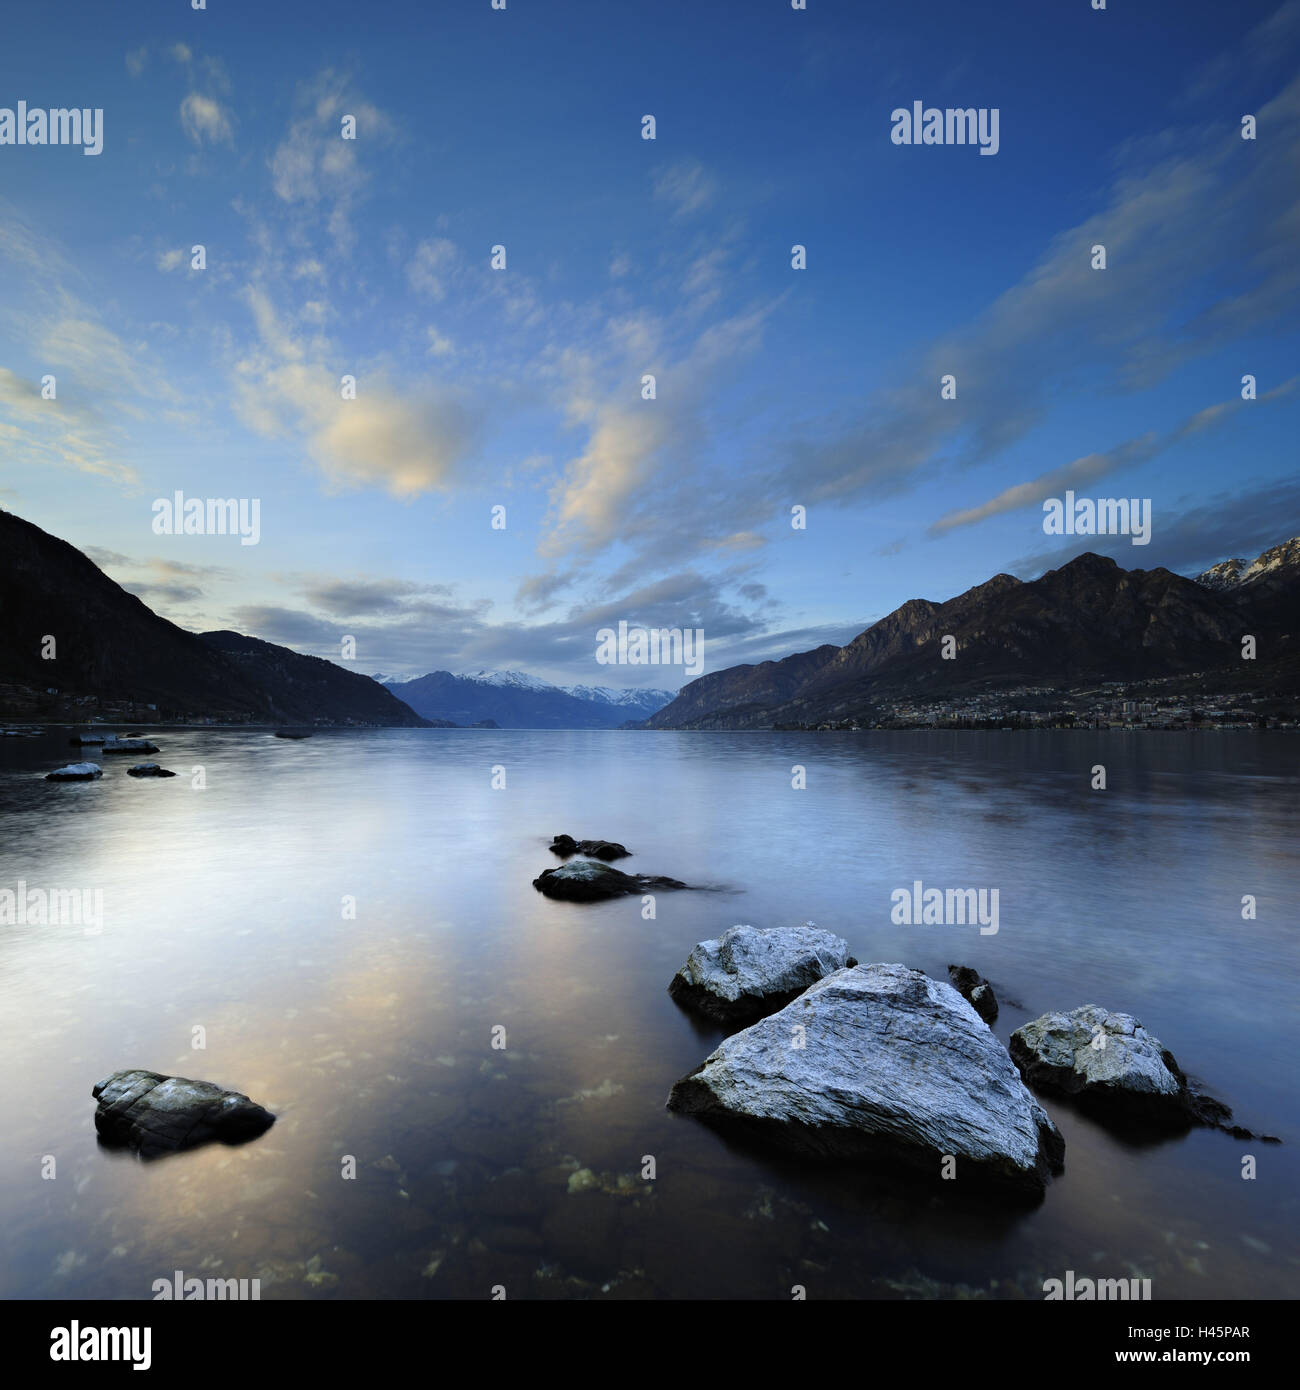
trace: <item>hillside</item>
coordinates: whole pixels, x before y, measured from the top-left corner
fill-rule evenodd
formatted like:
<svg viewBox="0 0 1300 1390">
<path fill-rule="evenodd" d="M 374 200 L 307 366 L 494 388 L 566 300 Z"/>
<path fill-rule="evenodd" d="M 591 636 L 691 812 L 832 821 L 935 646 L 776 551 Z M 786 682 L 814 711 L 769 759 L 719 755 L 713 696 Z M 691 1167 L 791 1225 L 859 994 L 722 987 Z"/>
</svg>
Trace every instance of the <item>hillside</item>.
<svg viewBox="0 0 1300 1390">
<path fill-rule="evenodd" d="M 827 646 L 756 666 L 740 666 L 703 676 L 685 687 L 675 701 L 646 721 L 649 728 L 753 728 L 852 719 L 882 700 L 938 699 L 1017 686 L 1065 690 L 1088 682 L 1145 680 L 1218 671 L 1253 689 L 1280 683 L 1293 692 L 1296 686 L 1298 648 L 1294 638 L 1300 583 L 1300 545 L 1293 541 L 1266 553 L 1250 566 L 1235 561 L 1231 575 L 1220 565 L 1205 584 L 1162 569 L 1126 571 L 1110 559 L 1088 552 L 1028 583 L 1002 573 L 948 601 L 910 600 L 842 647 Z M 1260 647 L 1256 662 L 1241 660 L 1241 637 L 1254 634 Z M 943 637 L 956 638 L 956 657 L 943 659 Z"/>
<path fill-rule="evenodd" d="M 141 600 L 122 589 L 77 549 L 12 513 L 0 510 L 0 717 L 83 720 L 93 717 L 182 721 L 373 724 L 412 728 L 423 722 L 408 706 L 364 675 L 236 633 L 191 634 L 152 612 Z M 42 656 L 53 638 L 53 659 Z"/>
</svg>

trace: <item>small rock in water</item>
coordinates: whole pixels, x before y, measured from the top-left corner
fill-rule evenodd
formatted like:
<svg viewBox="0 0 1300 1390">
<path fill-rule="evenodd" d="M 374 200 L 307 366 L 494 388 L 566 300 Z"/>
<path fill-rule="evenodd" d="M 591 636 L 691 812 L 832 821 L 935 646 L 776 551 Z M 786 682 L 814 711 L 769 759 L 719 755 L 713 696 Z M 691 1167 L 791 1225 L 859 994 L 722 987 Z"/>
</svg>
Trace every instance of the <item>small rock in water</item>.
<svg viewBox="0 0 1300 1390">
<path fill-rule="evenodd" d="M 548 897 L 571 901 L 587 902 L 649 892 L 687 889 L 689 885 L 674 879 L 660 876 L 630 875 L 597 861 L 577 860 L 567 864 L 546 870 L 533 882 L 533 886 Z"/>
<path fill-rule="evenodd" d="M 135 777 L 145 777 L 168 778 L 176 776 L 174 772 L 161 768 L 157 763 L 143 763 L 132 766 L 128 771 L 128 775 Z"/>
<path fill-rule="evenodd" d="M 70 745 L 77 746 L 87 746 L 102 745 L 107 741 L 105 735 L 83 735 L 73 736 L 69 741 Z"/>
<path fill-rule="evenodd" d="M 46 780 L 63 781 L 85 781 L 97 779 L 102 776 L 102 770 L 97 763 L 86 762 L 67 765 L 46 775 Z"/>
<path fill-rule="evenodd" d="M 1084 1005 L 1068 1013 L 1048 1013 L 1014 1031 L 1008 1043 L 1010 1054 L 1028 1083 L 1069 1096 L 1102 1120 L 1179 1127 L 1198 1125 L 1226 1129 L 1232 1111 L 1220 1102 L 1193 1092 L 1172 1053 L 1132 1015 L 1113 1013 L 1098 1005 Z"/>
<path fill-rule="evenodd" d="M 274 1123 L 275 1117 L 244 1094 L 225 1089 L 207 1082 L 167 1076 L 141 1069 L 120 1070 L 94 1086 L 92 1096 L 100 1102 L 95 1115 L 96 1129 L 106 1143 L 134 1149 L 145 1159 L 214 1141 L 237 1144 L 259 1136 Z"/>
<path fill-rule="evenodd" d="M 971 967 L 954 964 L 948 964 L 949 981 L 972 1006 L 985 1022 L 991 1024 L 998 1017 L 998 1004 L 992 988 L 988 981 Z"/>
<path fill-rule="evenodd" d="M 725 1040 L 698 1069 L 674 1085 L 668 1108 L 807 1156 L 826 1160 L 900 1163 L 939 1178 L 944 1157 L 954 1158 L 956 1180 L 1035 1197 L 1063 1166 L 1064 1139 L 1025 1085 L 1005 1049 L 951 986 L 899 964 L 872 964 L 841 970 L 816 982 L 785 1008 Z"/>
<path fill-rule="evenodd" d="M 798 927 L 761 929 L 748 925 L 732 926 L 719 938 L 698 942 L 667 988 L 676 1001 L 724 1023 L 749 1022 L 780 1009 L 818 980 L 838 970 L 856 965 L 845 940 L 810 923 Z"/>
<path fill-rule="evenodd" d="M 278 738 L 292 740 L 303 740 L 311 737 L 311 733 L 306 731 L 299 731 L 288 729 L 275 730 L 274 736 Z"/>
<path fill-rule="evenodd" d="M 630 856 L 631 852 L 619 843 L 602 840 L 584 840 L 578 841 L 566 834 L 560 834 L 555 837 L 550 847 L 551 851 L 561 857 L 580 855 L 608 861 Z"/>
<path fill-rule="evenodd" d="M 102 751 L 106 754 L 118 754 L 139 753 L 152 754 L 160 751 L 159 746 L 147 740 L 141 739 L 112 739 L 104 742 Z"/>
</svg>

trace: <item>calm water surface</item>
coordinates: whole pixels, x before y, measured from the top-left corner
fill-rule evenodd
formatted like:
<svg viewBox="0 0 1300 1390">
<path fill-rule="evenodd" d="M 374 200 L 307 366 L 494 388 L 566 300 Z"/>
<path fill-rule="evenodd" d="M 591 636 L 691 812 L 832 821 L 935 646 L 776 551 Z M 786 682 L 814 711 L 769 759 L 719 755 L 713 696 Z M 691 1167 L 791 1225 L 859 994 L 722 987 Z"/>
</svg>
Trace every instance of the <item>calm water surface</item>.
<svg viewBox="0 0 1300 1390">
<path fill-rule="evenodd" d="M 46 784 L 38 774 L 80 757 L 62 729 L 39 740 L 0 739 L 0 887 L 103 889 L 104 926 L 0 926 L 0 1034 L 6 1090 L 0 1145 L 1 1296 L 145 1298 L 172 1272 L 262 1279 L 262 1298 L 486 1297 L 500 1283 L 511 1297 L 787 1297 L 797 1283 L 812 1297 L 1039 1297 L 1049 1276 L 1151 1277 L 1154 1298 L 1274 1298 L 1300 1295 L 1297 1099 L 1296 784 L 1300 739 L 1283 734 L 912 733 L 847 735 L 460 731 L 335 732 L 288 744 L 260 731 L 155 730 L 174 781 L 133 781 L 114 757 L 98 784 Z M 1281 1148 L 1201 1131 L 1150 1146 L 1127 1145 L 1051 1098 L 1044 1101 L 1067 1139 L 1067 1170 L 1033 1211 L 1013 1211 L 869 1172 L 820 1172 L 739 1148 L 663 1107 L 671 1082 L 697 1065 L 723 1036 L 677 1009 L 665 987 L 695 942 L 742 921 L 765 927 L 808 920 L 844 935 L 861 961 L 902 961 L 943 978 L 949 960 L 979 967 L 1002 999 L 999 1038 L 1041 1012 L 1094 1002 L 1138 1015 L 1244 1126 L 1282 1137 Z M 261 1140 L 143 1163 L 98 1147 L 90 1086 L 126 1066 L 205 1078 L 245 1091 L 280 1117 Z M 656 921 L 642 920 L 639 899 L 589 906 L 548 902 L 531 887 L 556 832 L 620 839 L 637 852 L 624 866 L 725 890 L 660 895 Z M 1000 931 L 891 925 L 889 893 L 914 882 L 1000 889 Z M 1110 790 L 1089 790 L 1095 762 L 1107 765 Z M 1257 1155 L 1258 1179 L 1242 1181 L 1243 1154 Z M 1245 893 L 1258 899 L 1257 920 L 1240 919 Z M 791 789 L 793 765 L 807 767 L 807 789 Z"/>
</svg>

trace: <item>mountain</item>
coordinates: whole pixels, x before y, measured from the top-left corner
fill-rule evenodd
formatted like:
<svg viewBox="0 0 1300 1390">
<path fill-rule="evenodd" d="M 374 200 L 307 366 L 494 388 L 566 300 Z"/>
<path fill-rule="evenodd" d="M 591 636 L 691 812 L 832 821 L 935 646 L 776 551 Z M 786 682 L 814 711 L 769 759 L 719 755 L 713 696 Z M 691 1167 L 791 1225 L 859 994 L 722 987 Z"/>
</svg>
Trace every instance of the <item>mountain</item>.
<svg viewBox="0 0 1300 1390">
<path fill-rule="evenodd" d="M 1300 593 L 1300 539 L 1268 551 L 1225 586 L 1223 565 L 1214 567 L 1213 581 L 1202 583 L 1162 569 L 1125 571 L 1110 559 L 1088 552 L 1028 583 L 1002 573 L 943 604 L 911 599 L 843 647 L 827 646 L 756 666 L 738 666 L 703 676 L 685 686 L 675 700 L 646 721 L 649 728 L 767 728 L 777 724 L 808 724 L 857 719 L 879 702 L 948 699 L 996 690 L 1029 687 L 1058 690 L 1104 681 L 1136 681 L 1216 671 L 1244 687 L 1264 688 L 1280 680 L 1292 694 L 1300 681 L 1300 646 L 1294 638 Z M 1253 662 L 1241 660 L 1241 637 L 1255 635 L 1261 655 Z M 956 657 L 943 660 L 943 637 L 956 638 Z"/>
<path fill-rule="evenodd" d="M 607 687 L 558 687 L 521 671 L 480 671 L 457 675 L 442 670 L 410 679 L 375 677 L 425 718 L 447 720 L 464 726 L 492 719 L 501 728 L 615 728 L 627 722 L 644 720 L 674 699 L 673 692 L 660 690 L 623 690 Z"/>
<path fill-rule="evenodd" d="M 235 632 L 190 633 L 165 620 L 102 573 L 83 553 L 16 515 L 0 510 L 0 717 L 83 720 L 95 715 L 126 720 L 368 724 L 411 728 L 424 723 L 407 705 L 364 675 Z"/>
<path fill-rule="evenodd" d="M 1300 565 L 1300 536 L 1266 550 L 1248 565 L 1244 559 L 1234 558 L 1222 562 L 1196 576 L 1196 583 L 1221 592 L 1237 589 L 1273 573 Z"/>
</svg>

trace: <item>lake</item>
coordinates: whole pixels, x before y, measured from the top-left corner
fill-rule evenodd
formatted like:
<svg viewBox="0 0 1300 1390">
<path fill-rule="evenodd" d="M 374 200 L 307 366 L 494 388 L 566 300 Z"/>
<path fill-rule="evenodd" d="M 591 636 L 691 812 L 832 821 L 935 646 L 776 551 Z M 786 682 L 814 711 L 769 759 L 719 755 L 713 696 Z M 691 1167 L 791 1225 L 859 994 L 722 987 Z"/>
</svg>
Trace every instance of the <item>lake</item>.
<svg viewBox="0 0 1300 1390">
<path fill-rule="evenodd" d="M 1049 1277 L 1151 1278 L 1153 1298 L 1293 1298 L 1300 1294 L 1297 1095 L 1297 738 L 1286 734 L 872 732 L 833 734 L 332 730 L 292 743 L 255 729 L 150 729 L 175 780 L 135 781 L 113 756 L 95 784 L 47 784 L 38 774 L 82 757 L 61 729 L 37 739 L 0 738 L 0 888 L 102 890 L 103 924 L 0 926 L 0 1032 L 8 1095 L 0 1142 L 3 1297 L 150 1299 L 155 1279 L 258 1278 L 265 1298 L 490 1298 L 692 1298 L 897 1297 L 1039 1298 Z M 991 979 L 1000 1000 L 999 1039 L 1039 1013 L 1093 1003 L 1136 1014 L 1243 1126 L 1283 1138 L 1281 1147 L 1202 1130 L 1156 1143 L 1127 1143 L 1052 1097 L 1041 1097 L 1066 1139 L 1066 1170 L 1030 1210 L 872 1170 L 822 1170 L 736 1145 L 663 1106 L 672 1083 L 700 1063 L 724 1034 L 679 1010 L 665 990 L 694 943 L 737 923 L 788 925 L 810 920 L 845 937 L 859 961 L 902 961 L 944 980 L 947 962 L 969 963 Z M 130 1066 L 206 1079 L 245 1092 L 279 1116 L 265 1136 L 238 1149 L 216 1145 L 147 1164 L 98 1146 L 91 1085 Z M 593 906 L 547 901 L 532 886 L 555 833 L 620 840 L 636 853 L 621 866 L 711 888 L 658 896 L 652 921 L 636 897 Z M 893 925 L 891 892 L 924 885 L 999 889 L 999 928 Z M 1095 763 L 1106 765 L 1108 790 L 1090 789 Z M 1242 1180 L 1243 1155 L 1256 1155 L 1257 1178 Z"/>
</svg>

